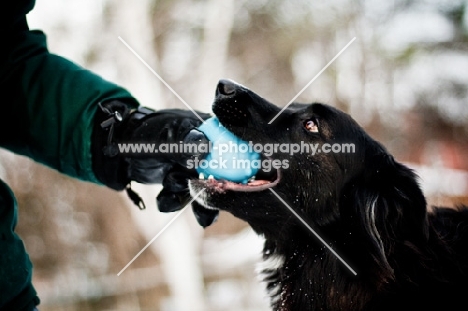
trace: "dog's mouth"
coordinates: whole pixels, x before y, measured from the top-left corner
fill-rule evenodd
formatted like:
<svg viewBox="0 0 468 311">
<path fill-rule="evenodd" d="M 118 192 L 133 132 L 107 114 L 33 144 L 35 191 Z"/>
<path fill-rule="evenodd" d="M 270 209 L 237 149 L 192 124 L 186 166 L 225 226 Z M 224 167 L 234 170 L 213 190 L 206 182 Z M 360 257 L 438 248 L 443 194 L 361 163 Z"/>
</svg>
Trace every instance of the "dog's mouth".
<svg viewBox="0 0 468 311">
<path fill-rule="evenodd" d="M 191 183 L 205 189 L 209 194 L 218 193 L 223 193 L 227 191 L 246 192 L 256 192 L 265 190 L 275 186 L 281 181 L 281 171 L 278 166 L 274 167 L 272 165 L 275 160 L 268 156 L 260 154 L 260 166 L 256 174 L 250 178 L 247 182 L 235 182 L 230 180 L 217 178 L 211 175 L 207 176 L 201 172 L 198 179 L 192 179 Z M 235 128 L 244 128 L 248 125 L 246 120 L 249 114 L 245 99 L 243 97 L 246 91 L 243 87 L 229 80 L 220 80 L 216 90 L 215 102 L 213 104 L 213 112 L 218 118 L 220 123 L 237 136 Z"/>
<path fill-rule="evenodd" d="M 221 193 L 226 191 L 249 192 L 255 192 L 262 191 L 277 185 L 281 179 L 281 170 L 277 168 L 266 169 L 262 167 L 258 170 L 257 174 L 249 179 L 247 183 L 239 183 L 223 179 L 215 179 L 212 175 L 206 176 L 202 173 L 200 173 L 199 178 L 191 181 L 201 186 L 212 193 L 214 192 Z M 261 155 L 262 164 L 264 160 L 271 161 L 271 158 Z"/>
</svg>

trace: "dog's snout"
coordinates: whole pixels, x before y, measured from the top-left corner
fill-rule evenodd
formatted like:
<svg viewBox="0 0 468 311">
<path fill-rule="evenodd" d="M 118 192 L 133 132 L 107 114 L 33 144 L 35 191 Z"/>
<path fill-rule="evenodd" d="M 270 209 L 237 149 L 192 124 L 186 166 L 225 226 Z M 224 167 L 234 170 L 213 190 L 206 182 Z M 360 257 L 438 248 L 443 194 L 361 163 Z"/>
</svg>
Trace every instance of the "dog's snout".
<svg viewBox="0 0 468 311">
<path fill-rule="evenodd" d="M 236 90 L 238 89 L 238 85 L 234 82 L 230 80 L 225 79 L 221 79 L 218 84 L 217 91 L 217 95 L 232 96 L 236 94 Z"/>
<path fill-rule="evenodd" d="M 243 93 L 247 92 L 243 86 L 231 80 L 225 79 L 220 79 L 216 89 L 216 94 L 212 109 L 213 112 L 218 118 L 223 125 L 232 124 L 230 125 L 244 126 L 247 122 L 247 117 L 249 114 L 247 106 L 248 101 L 244 99 Z"/>
</svg>

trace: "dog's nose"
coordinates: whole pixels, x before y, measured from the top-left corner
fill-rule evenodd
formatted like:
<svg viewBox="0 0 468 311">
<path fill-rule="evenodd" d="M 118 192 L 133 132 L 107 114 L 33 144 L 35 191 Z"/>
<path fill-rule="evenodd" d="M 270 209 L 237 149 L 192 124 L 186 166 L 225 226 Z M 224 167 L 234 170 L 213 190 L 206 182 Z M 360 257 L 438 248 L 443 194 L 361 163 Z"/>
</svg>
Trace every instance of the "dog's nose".
<svg viewBox="0 0 468 311">
<path fill-rule="evenodd" d="M 234 82 L 230 80 L 224 79 L 220 79 L 217 88 L 217 94 L 215 95 L 221 95 L 230 96 L 235 95 L 238 85 Z"/>
</svg>

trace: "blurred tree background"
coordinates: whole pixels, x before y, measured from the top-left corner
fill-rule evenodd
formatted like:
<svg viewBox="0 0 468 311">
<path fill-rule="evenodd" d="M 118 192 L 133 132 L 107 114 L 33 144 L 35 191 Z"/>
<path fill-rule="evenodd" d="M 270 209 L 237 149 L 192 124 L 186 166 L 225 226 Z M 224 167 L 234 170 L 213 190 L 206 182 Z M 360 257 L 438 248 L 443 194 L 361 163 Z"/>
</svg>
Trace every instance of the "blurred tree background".
<svg viewBox="0 0 468 311">
<path fill-rule="evenodd" d="M 279 106 L 286 105 L 354 36 L 357 40 L 299 96 L 301 102 L 325 102 L 349 112 L 373 137 L 382 142 L 397 159 L 414 168 L 421 177 L 421 184 L 431 204 L 447 204 L 467 202 L 468 186 L 468 15 L 466 0 L 365 0 L 295 1 L 277 0 L 205 0 L 39 0 L 29 18 L 31 28 L 38 28 L 47 32 L 50 51 L 68 58 L 108 79 L 126 87 L 145 105 L 158 109 L 172 107 L 185 108 L 184 104 L 124 45 L 123 40 L 192 107 L 209 112 L 217 81 L 221 78 L 230 78 L 248 87 Z M 20 208 L 19 233 L 23 238 L 35 265 L 34 282 L 42 298 L 42 310 L 65 310 L 258 311 L 268 310 L 268 299 L 255 275 L 255 264 L 260 260 L 261 242 L 243 222 L 223 212 L 215 225 L 205 230 L 198 227 L 190 211 L 186 212 L 118 277 L 117 273 L 175 216 L 158 214 L 154 199 L 160 187 L 135 185 L 144 196 L 149 209 L 139 212 L 123 194 L 69 178 L 1 149 L 0 176 L 8 182 L 17 196 Z"/>
</svg>

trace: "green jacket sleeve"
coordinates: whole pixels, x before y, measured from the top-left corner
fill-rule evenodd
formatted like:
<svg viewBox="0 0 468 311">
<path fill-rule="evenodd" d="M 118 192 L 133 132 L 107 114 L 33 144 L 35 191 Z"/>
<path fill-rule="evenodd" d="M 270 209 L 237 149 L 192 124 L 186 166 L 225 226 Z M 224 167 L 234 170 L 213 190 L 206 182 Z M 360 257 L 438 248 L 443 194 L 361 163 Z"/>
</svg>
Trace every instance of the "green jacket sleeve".
<svg viewBox="0 0 468 311">
<path fill-rule="evenodd" d="M 8 44 L 7 51 L 2 51 L 0 71 L 0 101 L 2 102 L 0 116 L 0 146 L 19 154 L 24 155 L 68 175 L 84 180 L 99 183 L 92 170 L 91 139 L 95 114 L 99 102 L 114 99 L 121 99 L 132 107 L 139 105 L 128 91 L 61 57 L 50 53 L 47 48 L 45 36 L 41 31 L 28 31 L 25 19 L 20 31 L 10 32 L 7 39 Z"/>
</svg>

